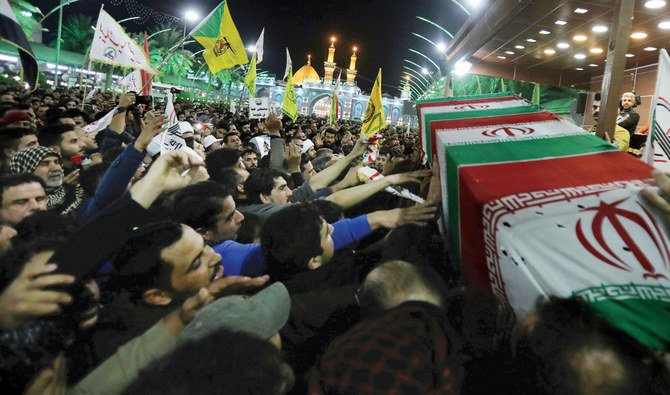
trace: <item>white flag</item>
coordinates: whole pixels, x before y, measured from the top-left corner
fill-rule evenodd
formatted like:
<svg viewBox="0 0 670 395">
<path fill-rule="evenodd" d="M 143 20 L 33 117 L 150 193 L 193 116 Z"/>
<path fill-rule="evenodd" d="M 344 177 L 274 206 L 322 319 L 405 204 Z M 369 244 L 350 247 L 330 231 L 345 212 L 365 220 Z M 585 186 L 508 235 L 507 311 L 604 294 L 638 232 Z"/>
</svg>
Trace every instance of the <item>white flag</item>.
<svg viewBox="0 0 670 395">
<path fill-rule="evenodd" d="M 424 199 L 414 194 L 405 188 L 397 186 L 390 186 L 385 188 L 385 191 L 394 195 L 402 197 L 406 199 L 411 200 L 420 204 L 425 203 Z M 358 178 L 363 180 L 365 183 L 375 181 L 385 178 L 378 171 L 368 166 L 358 168 Z"/>
<path fill-rule="evenodd" d="M 130 38 L 124 30 L 108 13 L 101 9 L 99 15 L 90 52 L 90 59 L 109 64 L 119 66 L 140 69 L 152 74 L 159 74 L 150 65 L 150 61 L 141 47 Z"/>
<path fill-rule="evenodd" d="M 182 136 L 182 132 L 174 109 L 173 100 L 173 96 L 171 92 L 167 92 L 166 97 L 166 102 L 165 115 L 168 119 L 168 127 L 167 131 L 163 132 L 154 138 L 155 141 L 160 135 L 160 153 L 163 154 L 169 151 L 180 150 L 184 151 L 198 160 L 202 159 L 194 150 L 187 146 L 185 141 Z M 151 155 L 152 153 L 149 146 L 148 151 Z"/>
<path fill-rule="evenodd" d="M 264 35 L 264 27 L 257 41 L 255 46 L 256 58 L 256 63 L 258 64 L 262 62 L 263 56 Z"/>
<path fill-rule="evenodd" d="M 116 107 L 110 111 L 104 116 L 96 121 L 86 125 L 82 128 L 88 133 L 94 133 L 99 131 L 108 127 L 111 122 L 113 117 L 116 112 L 118 107 Z"/>
<path fill-rule="evenodd" d="M 286 66 L 284 75 L 282 79 L 286 79 L 288 75 L 290 69 L 292 65 L 292 63 L 289 52 L 288 48 L 286 48 Z"/>
<path fill-rule="evenodd" d="M 654 95 L 652 105 L 652 116 L 643 159 L 649 164 L 665 172 L 670 171 L 670 104 L 670 57 L 665 49 L 661 49 L 659 57 L 657 77 Z"/>
<path fill-rule="evenodd" d="M 97 91 L 98 87 L 93 87 L 93 89 L 91 89 L 85 98 L 85 101 L 87 101 L 91 100 Z"/>
<path fill-rule="evenodd" d="M 132 91 L 136 92 L 138 95 L 142 90 L 142 83 L 141 72 L 139 69 L 135 70 L 123 78 L 119 83 L 122 88 L 127 92 Z"/>
<path fill-rule="evenodd" d="M 171 92 L 167 92 L 166 101 L 165 115 L 168 119 L 168 127 L 167 131 L 162 133 L 161 150 L 159 151 L 163 154 L 168 151 L 183 149 L 186 145 L 182 135 L 174 108 L 173 101 L 173 96 Z"/>
</svg>

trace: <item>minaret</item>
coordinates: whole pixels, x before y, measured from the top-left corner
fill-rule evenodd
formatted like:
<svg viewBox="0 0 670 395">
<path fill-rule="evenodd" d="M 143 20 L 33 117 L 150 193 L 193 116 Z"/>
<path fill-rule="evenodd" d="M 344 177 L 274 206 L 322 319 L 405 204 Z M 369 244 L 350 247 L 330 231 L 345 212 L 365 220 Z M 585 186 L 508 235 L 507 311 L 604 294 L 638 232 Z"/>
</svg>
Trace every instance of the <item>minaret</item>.
<svg viewBox="0 0 670 395">
<path fill-rule="evenodd" d="M 356 55 L 357 47 L 353 47 L 353 53 L 350 60 L 350 65 L 348 69 L 346 70 L 347 80 L 347 85 L 353 86 L 354 85 L 357 72 L 356 67 L 356 63 L 357 57 Z"/>
<path fill-rule="evenodd" d="M 335 49 L 334 45 L 335 39 L 334 35 L 331 39 L 331 44 L 328 51 L 328 56 L 327 61 L 324 62 L 324 71 L 325 69 L 324 78 L 324 84 L 330 84 L 333 79 L 333 75 L 336 65 L 334 58 Z"/>
</svg>

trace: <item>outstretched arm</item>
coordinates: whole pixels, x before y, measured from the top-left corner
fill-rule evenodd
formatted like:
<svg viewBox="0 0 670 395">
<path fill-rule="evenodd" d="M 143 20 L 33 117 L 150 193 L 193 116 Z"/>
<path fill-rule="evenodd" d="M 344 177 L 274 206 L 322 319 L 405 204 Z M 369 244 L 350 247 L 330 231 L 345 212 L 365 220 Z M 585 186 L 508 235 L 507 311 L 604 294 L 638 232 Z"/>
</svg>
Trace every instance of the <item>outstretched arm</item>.
<svg viewBox="0 0 670 395">
<path fill-rule="evenodd" d="M 313 190 L 315 191 L 322 188 L 328 187 L 351 163 L 361 158 L 364 153 L 368 143 L 364 143 L 359 139 L 351 152 L 343 158 L 339 160 L 335 163 L 316 174 L 310 179 L 309 183 Z"/>
<path fill-rule="evenodd" d="M 341 190 L 329 195 L 326 199 L 342 206 L 345 210 L 358 204 L 387 187 L 402 184 L 409 182 L 420 182 L 425 178 L 431 175 L 430 171 L 423 170 L 418 171 L 396 174 L 365 184 Z"/>
</svg>

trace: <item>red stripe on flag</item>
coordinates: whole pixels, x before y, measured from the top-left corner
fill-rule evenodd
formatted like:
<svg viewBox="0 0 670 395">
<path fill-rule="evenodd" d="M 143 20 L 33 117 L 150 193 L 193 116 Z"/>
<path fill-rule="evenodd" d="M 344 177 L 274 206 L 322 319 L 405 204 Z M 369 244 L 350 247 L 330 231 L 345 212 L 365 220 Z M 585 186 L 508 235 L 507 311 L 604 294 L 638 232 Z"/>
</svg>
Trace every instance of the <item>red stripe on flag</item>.
<svg viewBox="0 0 670 395">
<path fill-rule="evenodd" d="M 448 100 L 440 102 L 422 103 L 416 104 L 419 109 L 432 107 L 451 106 L 470 104 L 488 103 L 495 102 L 518 101 L 524 100 L 516 96 L 508 96 L 506 97 L 487 98 L 479 99 L 474 99 L 460 100 L 448 101 Z"/>
<path fill-rule="evenodd" d="M 504 125 L 533 122 L 554 121 L 560 118 L 554 114 L 549 112 L 535 112 L 537 113 L 518 114 L 477 118 L 470 118 L 451 120 L 443 120 L 430 122 L 430 136 L 433 155 L 437 153 L 436 130 L 466 128 L 499 125 Z"/>
<path fill-rule="evenodd" d="M 458 183 L 459 193 L 459 219 L 461 246 L 461 261 L 468 288 L 486 293 L 493 298 L 489 275 L 489 271 L 495 268 L 487 268 L 483 223 L 483 206 L 497 199 L 515 194 L 605 183 L 614 181 L 643 180 L 650 178 L 652 168 L 645 163 L 625 153 L 618 151 L 607 152 L 570 157 L 506 163 L 466 166 L 459 169 Z M 611 172 L 615 167 L 617 172 Z"/>
<path fill-rule="evenodd" d="M 151 95 L 151 82 L 152 76 L 147 72 L 143 70 L 140 70 L 141 76 L 142 90 L 141 95 L 146 96 Z M 144 34 L 144 38 L 143 49 L 148 59 L 149 57 L 149 53 L 148 44 L 147 33 L 145 30 Z"/>
</svg>

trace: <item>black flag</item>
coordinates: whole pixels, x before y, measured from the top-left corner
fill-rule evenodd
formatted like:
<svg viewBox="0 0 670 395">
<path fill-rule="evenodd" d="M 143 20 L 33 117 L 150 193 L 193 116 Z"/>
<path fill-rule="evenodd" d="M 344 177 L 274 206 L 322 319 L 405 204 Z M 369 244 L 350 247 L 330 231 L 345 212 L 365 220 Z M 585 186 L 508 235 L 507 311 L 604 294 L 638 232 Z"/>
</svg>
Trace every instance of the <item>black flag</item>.
<svg viewBox="0 0 670 395">
<path fill-rule="evenodd" d="M 38 72 L 38 66 L 37 61 L 31 49 L 28 41 L 7 0 L 0 0 L 0 40 L 9 44 L 18 50 L 21 61 L 24 81 L 30 85 L 33 91 L 36 87 Z"/>
</svg>

